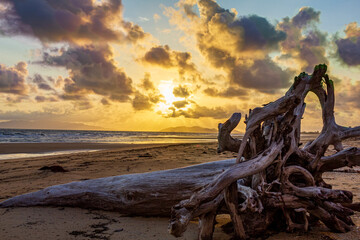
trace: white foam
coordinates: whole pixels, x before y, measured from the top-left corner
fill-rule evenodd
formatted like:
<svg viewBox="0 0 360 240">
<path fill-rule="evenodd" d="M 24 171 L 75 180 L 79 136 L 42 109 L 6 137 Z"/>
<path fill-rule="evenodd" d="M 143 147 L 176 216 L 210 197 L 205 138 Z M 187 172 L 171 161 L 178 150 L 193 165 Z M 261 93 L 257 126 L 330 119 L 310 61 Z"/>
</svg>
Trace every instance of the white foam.
<svg viewBox="0 0 360 240">
<path fill-rule="evenodd" d="M 85 152 L 93 152 L 102 150 L 103 149 L 97 150 L 84 149 L 80 150 L 70 150 L 54 151 L 50 152 L 34 153 L 23 153 L 5 154 L 0 154 L 0 160 L 18 159 L 25 158 L 39 157 L 48 156 L 58 155 L 69 154 Z"/>
</svg>

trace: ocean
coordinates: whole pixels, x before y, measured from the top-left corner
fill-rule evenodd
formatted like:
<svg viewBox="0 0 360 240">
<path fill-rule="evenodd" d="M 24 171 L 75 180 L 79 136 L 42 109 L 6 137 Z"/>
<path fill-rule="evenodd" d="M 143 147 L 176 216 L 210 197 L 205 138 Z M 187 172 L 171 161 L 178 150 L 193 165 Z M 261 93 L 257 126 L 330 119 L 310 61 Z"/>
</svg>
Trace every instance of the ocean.
<svg viewBox="0 0 360 240">
<path fill-rule="evenodd" d="M 188 143 L 209 142 L 217 141 L 217 133 L 190 133 L 168 132 L 153 132 L 131 131 L 97 131 L 75 130 L 45 130 L 23 129 L 0 129 L 0 143 L 76 143 L 131 143 L 135 144 L 168 143 Z"/>
<path fill-rule="evenodd" d="M 145 144 L 155 144 L 178 143 L 190 143 L 213 142 L 217 141 L 217 133 L 190 133 L 168 132 L 154 132 L 132 131 L 98 131 L 76 130 L 49 130 L 27 129 L 0 129 L 0 144 L 3 143 L 102 143 Z M 85 149 L 79 150 L 69 150 L 47 151 L 36 153 L 27 153 L 29 152 L 5 154 L 0 152 L 0 160 L 19 158 L 43 156 L 48 155 L 66 154 L 70 153 L 95 151 L 97 150 Z"/>
</svg>

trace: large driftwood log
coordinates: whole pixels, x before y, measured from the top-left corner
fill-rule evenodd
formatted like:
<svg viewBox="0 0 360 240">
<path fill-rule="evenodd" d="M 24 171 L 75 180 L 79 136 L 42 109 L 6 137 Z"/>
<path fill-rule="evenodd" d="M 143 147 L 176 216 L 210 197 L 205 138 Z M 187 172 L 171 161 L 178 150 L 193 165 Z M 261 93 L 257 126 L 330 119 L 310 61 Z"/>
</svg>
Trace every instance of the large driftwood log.
<svg viewBox="0 0 360 240">
<path fill-rule="evenodd" d="M 190 197 L 193 192 L 212 180 L 235 163 L 235 159 L 218 161 L 196 165 L 183 168 L 145 173 L 124 175 L 68 183 L 67 184 L 52 186 L 39 191 L 17 196 L 4 201 L 0 203 L 0 207 L 52 206 L 67 206 L 108 210 L 114 210 L 125 214 L 145 216 L 170 216 L 171 207 L 180 201 Z"/>
</svg>

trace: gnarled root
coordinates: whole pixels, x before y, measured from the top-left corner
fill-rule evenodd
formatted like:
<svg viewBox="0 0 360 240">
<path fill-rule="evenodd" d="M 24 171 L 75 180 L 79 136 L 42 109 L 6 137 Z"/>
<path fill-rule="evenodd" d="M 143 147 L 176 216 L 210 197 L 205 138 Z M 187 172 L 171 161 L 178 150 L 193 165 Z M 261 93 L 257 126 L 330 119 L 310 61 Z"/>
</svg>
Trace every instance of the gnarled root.
<svg viewBox="0 0 360 240">
<path fill-rule="evenodd" d="M 341 141 L 347 138 L 360 135 L 360 127 L 349 128 L 338 125 L 335 120 L 334 113 L 335 96 L 333 83 L 326 74 L 327 66 L 321 64 L 316 66 L 312 75 L 302 73 L 296 77 L 292 86 L 284 96 L 275 101 L 258 108 L 249 111 L 249 115 L 245 117 L 246 131 L 242 140 L 234 139 L 230 134 L 240 121 L 241 114 L 235 113 L 223 124 L 219 124 L 219 152 L 227 150 L 238 151 L 237 163 L 204 186 L 187 200 L 181 202 L 172 209 L 173 217 L 170 224 L 173 235 L 178 236 L 186 229 L 189 219 L 198 216 L 197 212 L 219 199 L 223 200 L 222 207 L 230 215 L 234 228 L 234 238 L 239 239 L 245 239 L 274 231 L 309 231 L 309 221 L 320 220 L 331 230 L 337 232 L 345 232 L 350 230 L 353 223 L 350 217 L 354 210 L 359 211 L 360 205 L 352 203 L 352 193 L 344 190 L 333 190 L 322 178 L 323 172 L 346 166 L 360 165 L 360 148 L 343 149 Z M 323 130 L 317 138 L 300 148 L 300 131 L 301 121 L 306 106 L 304 99 L 310 90 L 317 95 L 322 108 Z M 209 231 L 214 215 L 214 207 L 208 212 L 202 211 L 201 219 L 208 219 L 209 225 L 200 224 L 200 232 L 206 231 L 204 239 L 211 239 Z M 330 156 L 324 156 L 329 145 L 333 145 L 338 152 Z M 322 82 L 327 86 L 324 90 Z"/>
</svg>

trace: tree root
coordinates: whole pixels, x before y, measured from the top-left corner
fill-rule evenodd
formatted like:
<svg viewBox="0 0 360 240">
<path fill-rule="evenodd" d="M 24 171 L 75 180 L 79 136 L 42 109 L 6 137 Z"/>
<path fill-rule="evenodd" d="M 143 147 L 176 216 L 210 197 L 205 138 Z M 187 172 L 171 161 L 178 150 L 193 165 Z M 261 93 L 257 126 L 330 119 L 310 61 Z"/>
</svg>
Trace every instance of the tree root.
<svg viewBox="0 0 360 240">
<path fill-rule="evenodd" d="M 231 132 L 239 122 L 241 117 L 241 113 L 235 113 L 223 124 L 219 124 L 218 147 L 219 152 L 228 150 L 238 153 L 236 163 L 213 180 L 206 184 L 189 198 L 181 202 L 172 209 L 173 218 L 170 223 L 171 233 L 176 236 L 181 236 L 191 218 L 198 216 L 196 212 L 211 203 L 213 206 L 206 225 L 201 220 L 199 239 L 212 239 L 213 228 L 209 227 L 216 213 L 214 201 L 220 199 L 225 201 L 216 201 L 216 208 L 224 208 L 231 217 L 234 228 L 234 239 L 245 239 L 269 233 L 273 230 L 300 231 L 309 231 L 309 221 L 321 221 L 331 230 L 337 232 L 345 232 L 350 230 L 353 223 L 350 216 L 356 211 L 360 211 L 360 205 L 352 203 L 352 193 L 344 190 L 334 190 L 322 179 L 322 173 L 346 166 L 352 167 L 360 164 L 360 149 L 355 147 L 343 149 L 341 141 L 351 137 L 360 136 L 360 127 L 349 128 L 338 125 L 335 120 L 334 113 L 335 96 L 333 83 L 326 74 L 327 68 L 325 64 L 316 66 L 312 75 L 302 73 L 294 79 L 294 83 L 284 96 L 275 101 L 249 111 L 249 115 L 245 115 L 246 131 L 242 141 L 231 137 Z M 300 148 L 300 133 L 301 121 L 306 106 L 304 99 L 309 91 L 314 92 L 318 97 L 322 109 L 323 129 L 317 138 Z M 327 149 L 331 144 L 338 152 L 330 156 L 324 156 Z M 206 216 L 203 211 L 201 219 Z M 321 87 L 324 82 L 326 87 Z"/>
</svg>

